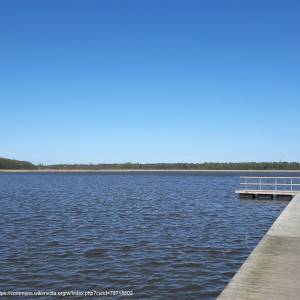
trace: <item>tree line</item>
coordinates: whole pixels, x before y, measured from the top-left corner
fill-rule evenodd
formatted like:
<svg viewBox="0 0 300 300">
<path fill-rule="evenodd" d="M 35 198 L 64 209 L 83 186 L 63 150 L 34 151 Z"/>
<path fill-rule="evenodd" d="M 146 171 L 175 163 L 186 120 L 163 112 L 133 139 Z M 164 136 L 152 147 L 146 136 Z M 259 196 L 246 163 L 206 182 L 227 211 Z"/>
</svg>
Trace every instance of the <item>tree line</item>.
<svg viewBox="0 0 300 300">
<path fill-rule="evenodd" d="M 31 163 L 30 162 L 17 160 L 4 158 L 0 158 L 0 169 L 35 169 L 38 167 L 33 164 Z"/>
<path fill-rule="evenodd" d="M 61 164 L 44 166 L 41 168 L 56 169 L 63 169 L 70 170 L 74 169 L 85 170 L 99 170 L 103 169 L 106 170 L 110 169 L 133 170 L 135 169 L 140 170 L 300 170 L 300 163 L 296 162 L 240 162 L 234 163 L 230 162 L 226 163 L 220 162 L 206 162 L 204 163 L 147 163 L 143 164 L 139 163 L 132 163 L 110 164 Z"/>
<path fill-rule="evenodd" d="M 31 170 L 37 169 L 44 170 L 49 169 L 53 170 L 57 169 L 68 170 L 135 170 L 300 170 L 300 162 L 215 162 L 193 163 L 133 163 L 99 164 L 74 164 L 36 165 L 26 161 L 22 161 L 4 158 L 0 158 L 0 169 L 33 169 Z"/>
</svg>

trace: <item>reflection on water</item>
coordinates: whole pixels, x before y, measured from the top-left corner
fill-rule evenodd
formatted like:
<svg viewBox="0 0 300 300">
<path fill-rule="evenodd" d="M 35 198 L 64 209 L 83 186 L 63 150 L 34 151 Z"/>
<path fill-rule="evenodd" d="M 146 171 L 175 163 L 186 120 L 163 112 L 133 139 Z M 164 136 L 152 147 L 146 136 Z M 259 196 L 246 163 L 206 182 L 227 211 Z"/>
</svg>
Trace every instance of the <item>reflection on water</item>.
<svg viewBox="0 0 300 300">
<path fill-rule="evenodd" d="M 287 201 L 277 201 L 239 200 L 234 193 L 239 181 L 238 176 L 229 174 L 149 173 L 130 174 L 106 173 L 98 174 L 0 174 L 1 239 L 0 250 L 0 290 L 115 290 L 134 290 L 134 296 L 129 299 L 215 299 L 286 205 Z"/>
</svg>

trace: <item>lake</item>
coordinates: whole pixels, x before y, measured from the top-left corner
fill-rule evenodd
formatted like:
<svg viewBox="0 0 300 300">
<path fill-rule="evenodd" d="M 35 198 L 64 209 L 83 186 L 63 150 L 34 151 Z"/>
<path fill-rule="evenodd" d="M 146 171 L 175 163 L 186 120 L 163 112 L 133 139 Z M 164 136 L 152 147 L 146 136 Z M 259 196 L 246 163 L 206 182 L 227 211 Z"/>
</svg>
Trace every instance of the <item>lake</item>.
<svg viewBox="0 0 300 300">
<path fill-rule="evenodd" d="M 215 299 L 242 264 L 284 208 L 288 202 L 271 200 L 240 200 L 233 193 L 238 186 L 240 174 L 234 173 L 149 172 L 127 173 L 109 173 L 74 173 L 16 174 L 0 173 L 0 237 L 0 291 L 132 291 L 132 296 L 113 295 L 112 299 Z"/>
</svg>

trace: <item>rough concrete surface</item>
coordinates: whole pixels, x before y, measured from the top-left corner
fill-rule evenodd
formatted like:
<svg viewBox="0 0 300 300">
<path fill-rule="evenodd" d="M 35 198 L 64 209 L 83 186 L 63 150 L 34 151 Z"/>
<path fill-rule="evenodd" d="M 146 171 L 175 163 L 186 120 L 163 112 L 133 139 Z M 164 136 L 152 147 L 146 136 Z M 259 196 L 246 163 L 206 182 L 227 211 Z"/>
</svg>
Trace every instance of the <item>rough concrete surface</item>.
<svg viewBox="0 0 300 300">
<path fill-rule="evenodd" d="M 300 299 L 300 194 L 297 194 L 277 219 L 270 229 L 257 246 L 218 298 L 220 300 L 226 299 L 235 300 L 255 300 L 259 299 L 268 300 L 274 300 L 279 299 L 290 300 Z"/>
</svg>

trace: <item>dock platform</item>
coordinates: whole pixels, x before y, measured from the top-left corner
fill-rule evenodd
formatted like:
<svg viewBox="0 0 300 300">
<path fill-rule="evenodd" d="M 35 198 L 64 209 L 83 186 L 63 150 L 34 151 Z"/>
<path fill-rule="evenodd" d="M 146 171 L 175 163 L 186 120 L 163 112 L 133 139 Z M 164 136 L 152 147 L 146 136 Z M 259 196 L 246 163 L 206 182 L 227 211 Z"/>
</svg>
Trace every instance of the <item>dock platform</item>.
<svg viewBox="0 0 300 300">
<path fill-rule="evenodd" d="M 244 187 L 235 191 L 236 195 L 237 194 L 242 198 L 281 198 L 283 197 L 291 199 L 299 192 L 300 184 L 300 177 L 256 177 L 242 176 L 240 184 Z"/>
</svg>

